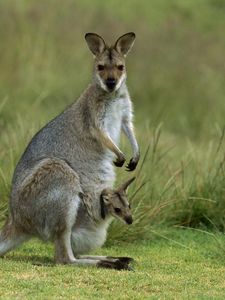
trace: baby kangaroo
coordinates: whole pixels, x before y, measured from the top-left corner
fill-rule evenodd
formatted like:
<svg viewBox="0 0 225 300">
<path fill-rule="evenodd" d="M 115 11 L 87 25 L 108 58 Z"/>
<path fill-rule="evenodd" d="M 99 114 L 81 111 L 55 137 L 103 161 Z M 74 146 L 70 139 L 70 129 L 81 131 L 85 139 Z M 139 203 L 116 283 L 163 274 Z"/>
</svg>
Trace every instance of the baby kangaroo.
<svg viewBox="0 0 225 300">
<path fill-rule="evenodd" d="M 0 234 L 0 257 L 23 242 L 33 237 L 38 237 L 45 241 L 49 240 L 55 242 L 55 259 L 57 263 L 81 265 L 80 264 L 119 269 L 129 269 L 130 258 L 84 257 L 77 257 L 81 254 L 101 246 L 105 241 L 108 226 L 113 217 L 120 219 L 129 224 L 133 223 L 129 204 L 127 199 L 126 192 L 127 187 L 135 179 L 133 178 L 116 190 L 106 189 L 102 191 L 95 191 L 91 194 L 87 195 L 81 192 L 79 184 L 79 178 L 73 170 L 68 168 L 65 174 L 64 162 L 56 159 L 50 161 L 40 162 L 32 178 L 25 179 L 23 191 L 17 195 L 20 205 L 6 223 Z"/>
</svg>

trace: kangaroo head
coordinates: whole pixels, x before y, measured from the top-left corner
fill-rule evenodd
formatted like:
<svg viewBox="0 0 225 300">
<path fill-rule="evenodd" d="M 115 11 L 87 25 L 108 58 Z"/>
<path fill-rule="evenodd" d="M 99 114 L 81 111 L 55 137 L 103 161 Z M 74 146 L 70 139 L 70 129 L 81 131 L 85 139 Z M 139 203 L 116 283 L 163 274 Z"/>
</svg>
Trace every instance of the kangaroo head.
<svg viewBox="0 0 225 300">
<path fill-rule="evenodd" d="M 101 198 L 104 204 L 105 209 L 109 215 L 111 215 L 116 218 L 121 220 L 128 224 L 132 224 L 133 220 L 131 212 L 131 208 L 127 198 L 127 189 L 130 184 L 134 181 L 135 177 L 133 177 L 123 184 L 118 188 L 116 190 L 106 189 L 102 191 Z"/>
<path fill-rule="evenodd" d="M 98 35 L 94 33 L 86 33 L 85 38 L 89 48 L 94 55 L 95 59 L 94 64 L 94 79 L 97 84 L 106 92 L 110 93 L 119 89 L 121 85 L 125 82 L 126 78 L 125 59 L 127 54 L 134 44 L 135 36 L 136 35 L 132 32 L 123 35 L 117 39 L 116 43 L 112 46 L 107 46 L 103 38 Z"/>
</svg>

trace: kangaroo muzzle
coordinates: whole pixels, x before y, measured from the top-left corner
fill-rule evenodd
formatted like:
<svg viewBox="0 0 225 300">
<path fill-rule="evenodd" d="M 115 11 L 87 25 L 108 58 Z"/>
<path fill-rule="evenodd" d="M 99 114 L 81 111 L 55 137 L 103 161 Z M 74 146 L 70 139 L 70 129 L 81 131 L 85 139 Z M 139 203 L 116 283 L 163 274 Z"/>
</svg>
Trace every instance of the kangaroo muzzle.
<svg viewBox="0 0 225 300">
<path fill-rule="evenodd" d="M 109 90 L 109 91 L 113 91 L 116 85 L 116 80 L 113 78 L 110 78 L 106 79 L 105 83 L 106 85 Z"/>
<path fill-rule="evenodd" d="M 133 223 L 133 219 L 132 216 L 128 216 L 125 218 L 125 222 L 129 225 L 131 225 Z"/>
</svg>

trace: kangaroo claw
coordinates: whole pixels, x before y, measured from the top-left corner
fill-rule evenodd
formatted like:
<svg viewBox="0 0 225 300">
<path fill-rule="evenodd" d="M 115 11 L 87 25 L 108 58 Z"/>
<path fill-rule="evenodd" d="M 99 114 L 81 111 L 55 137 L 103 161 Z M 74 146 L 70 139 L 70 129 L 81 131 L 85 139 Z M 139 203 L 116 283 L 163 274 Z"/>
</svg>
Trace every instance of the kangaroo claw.
<svg viewBox="0 0 225 300">
<path fill-rule="evenodd" d="M 117 159 L 117 160 L 113 162 L 116 167 L 122 167 L 125 161 L 125 157 L 123 160 L 119 159 Z"/>
<path fill-rule="evenodd" d="M 136 167 L 138 162 L 134 161 L 133 157 L 126 166 L 126 171 L 131 171 L 135 170 Z"/>
</svg>

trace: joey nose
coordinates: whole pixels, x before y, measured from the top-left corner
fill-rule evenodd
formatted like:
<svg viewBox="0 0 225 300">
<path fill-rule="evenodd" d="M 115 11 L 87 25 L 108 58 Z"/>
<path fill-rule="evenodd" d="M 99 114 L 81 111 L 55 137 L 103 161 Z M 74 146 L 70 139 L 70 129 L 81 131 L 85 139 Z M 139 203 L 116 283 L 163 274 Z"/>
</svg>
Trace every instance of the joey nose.
<svg viewBox="0 0 225 300">
<path fill-rule="evenodd" d="M 113 78 L 110 78 L 106 79 L 105 83 L 107 87 L 109 90 L 113 90 L 115 88 L 116 84 L 116 80 Z"/>
<path fill-rule="evenodd" d="M 125 218 L 126 223 L 129 225 L 133 223 L 133 219 L 132 216 L 129 216 Z"/>
</svg>

